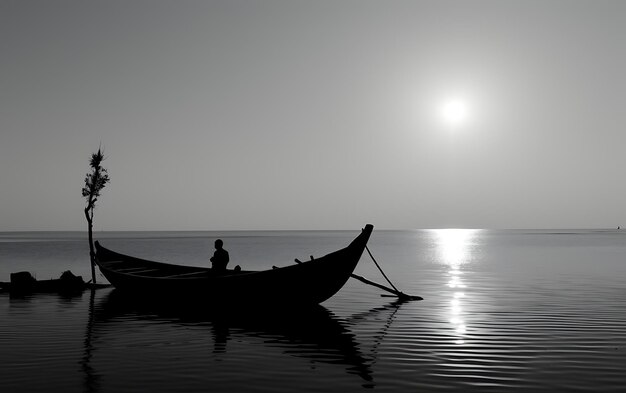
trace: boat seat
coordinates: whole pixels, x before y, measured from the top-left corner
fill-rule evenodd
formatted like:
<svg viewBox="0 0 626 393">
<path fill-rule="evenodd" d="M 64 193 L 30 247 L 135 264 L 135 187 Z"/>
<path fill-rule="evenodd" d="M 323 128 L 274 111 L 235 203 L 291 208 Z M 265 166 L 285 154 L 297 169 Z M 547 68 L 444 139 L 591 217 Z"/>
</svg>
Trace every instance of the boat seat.
<svg viewBox="0 0 626 393">
<path fill-rule="evenodd" d="M 108 260 L 106 261 L 100 261 L 101 264 L 106 265 L 113 265 L 121 263 L 126 263 L 126 261 L 122 260 Z"/>
<path fill-rule="evenodd" d="M 120 269 L 116 269 L 116 271 L 121 272 L 129 272 L 135 270 L 142 270 L 147 268 L 144 266 L 136 266 L 134 267 L 129 267 Z"/>
<path fill-rule="evenodd" d="M 187 276 L 191 276 L 196 275 L 205 274 L 208 272 L 206 271 L 194 271 L 196 272 L 192 272 L 179 274 L 164 276 L 160 277 L 163 278 L 175 278 Z"/>
<path fill-rule="evenodd" d="M 134 274 L 151 272 L 160 270 L 161 269 L 149 268 L 151 269 L 141 268 L 133 268 L 129 269 L 121 269 L 117 271 L 124 273 L 133 274 Z"/>
</svg>

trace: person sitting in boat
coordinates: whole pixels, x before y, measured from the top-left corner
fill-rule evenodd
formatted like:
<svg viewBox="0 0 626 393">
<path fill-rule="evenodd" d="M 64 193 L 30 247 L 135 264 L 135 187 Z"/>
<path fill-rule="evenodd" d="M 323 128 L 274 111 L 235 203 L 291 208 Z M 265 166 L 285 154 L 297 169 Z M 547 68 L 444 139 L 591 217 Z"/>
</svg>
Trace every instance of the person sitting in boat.
<svg viewBox="0 0 626 393">
<path fill-rule="evenodd" d="M 227 251 L 223 247 L 223 242 L 220 238 L 215 241 L 215 251 L 213 257 L 209 258 L 212 263 L 212 269 L 219 272 L 223 272 L 226 271 L 226 267 L 229 261 L 229 255 Z"/>
</svg>

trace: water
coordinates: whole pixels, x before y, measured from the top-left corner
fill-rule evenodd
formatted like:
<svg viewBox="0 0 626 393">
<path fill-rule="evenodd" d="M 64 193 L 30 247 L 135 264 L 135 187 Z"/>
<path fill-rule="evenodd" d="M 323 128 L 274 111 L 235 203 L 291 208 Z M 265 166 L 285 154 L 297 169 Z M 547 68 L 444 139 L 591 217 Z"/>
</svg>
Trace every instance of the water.
<svg viewBox="0 0 626 393">
<path fill-rule="evenodd" d="M 225 315 L 205 312 L 185 312 L 133 301 L 108 288 L 80 296 L 36 295 L 19 298 L 0 293 L 0 390 L 10 392 L 200 392 L 266 392 L 439 391 L 580 391 L 625 391 L 626 382 L 626 232 L 605 230 L 541 231 L 424 230 L 420 231 L 374 231 L 369 247 L 397 287 L 408 293 L 425 297 L 423 301 L 400 304 L 380 295 L 380 291 L 351 279 L 339 293 L 319 308 L 303 314 L 288 310 L 260 317 L 252 310 Z M 233 262 L 249 270 L 292 264 L 294 258 L 307 259 L 309 255 L 320 256 L 346 245 L 359 231 L 297 232 L 140 232 L 99 233 L 95 236 L 110 248 L 146 258 L 207 266 L 214 238 L 222 237 Z M 83 233 L 0 233 L 0 280 L 8 281 L 10 272 L 28 269 L 42 279 L 56 277 L 65 269 L 89 278 L 88 246 Z M 365 254 L 356 272 L 380 282 L 384 281 Z"/>
</svg>

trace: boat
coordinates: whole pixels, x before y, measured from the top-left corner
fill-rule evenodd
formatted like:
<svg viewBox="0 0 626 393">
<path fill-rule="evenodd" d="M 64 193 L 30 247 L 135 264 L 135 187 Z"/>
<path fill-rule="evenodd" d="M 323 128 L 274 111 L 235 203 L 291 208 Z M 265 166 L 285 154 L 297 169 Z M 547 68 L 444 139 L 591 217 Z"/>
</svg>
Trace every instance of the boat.
<svg viewBox="0 0 626 393">
<path fill-rule="evenodd" d="M 351 276 L 363 253 L 373 229 L 369 223 L 352 242 L 344 248 L 321 257 L 296 264 L 259 271 L 231 270 L 216 272 L 207 267 L 183 266 L 146 260 L 114 252 L 96 242 L 96 263 L 102 273 L 110 283 L 121 291 L 168 298 L 190 297 L 211 304 L 243 303 L 273 305 L 313 305 L 322 303 L 337 293 Z"/>
</svg>

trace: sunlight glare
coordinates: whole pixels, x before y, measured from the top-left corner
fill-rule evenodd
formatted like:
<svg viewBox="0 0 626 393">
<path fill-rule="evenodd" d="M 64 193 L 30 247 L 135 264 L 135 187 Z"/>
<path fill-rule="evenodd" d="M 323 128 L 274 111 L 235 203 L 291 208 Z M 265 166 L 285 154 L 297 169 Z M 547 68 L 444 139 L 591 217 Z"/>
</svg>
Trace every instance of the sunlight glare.
<svg viewBox="0 0 626 393">
<path fill-rule="evenodd" d="M 452 272 L 451 273 L 455 275 L 460 273 L 460 265 L 468 262 L 471 258 L 469 251 L 471 244 L 471 242 L 477 230 L 469 229 L 440 229 L 435 231 L 437 237 L 437 241 L 439 253 L 443 262 L 451 267 Z"/>
<path fill-rule="evenodd" d="M 469 114 L 468 109 L 467 103 L 461 99 L 455 98 L 444 102 L 440 109 L 441 116 L 445 123 L 451 126 L 460 126 L 466 122 Z"/>
<path fill-rule="evenodd" d="M 462 277 L 461 278 L 463 266 L 472 261 L 472 249 L 474 245 L 474 239 L 478 230 L 470 229 L 439 229 L 434 231 L 435 237 L 434 237 L 439 257 L 442 263 L 448 267 L 449 280 L 447 283 L 448 287 L 462 289 L 467 287 Z M 453 336 L 457 345 L 465 345 L 465 337 L 468 329 L 463 317 L 464 312 L 463 301 L 466 295 L 464 291 L 455 290 L 452 294 L 449 311 L 450 323 L 453 329 Z"/>
</svg>

